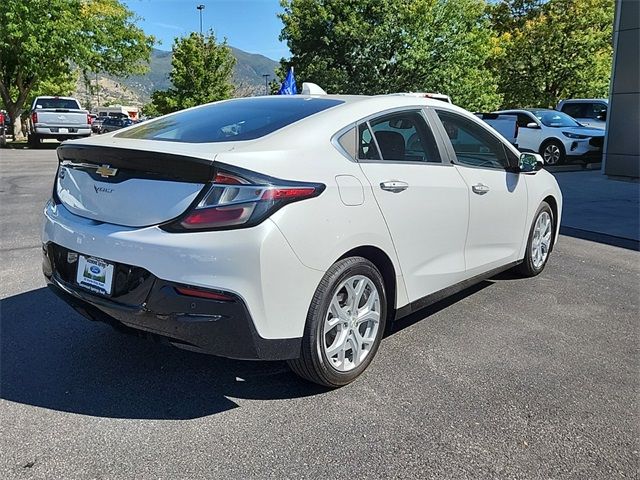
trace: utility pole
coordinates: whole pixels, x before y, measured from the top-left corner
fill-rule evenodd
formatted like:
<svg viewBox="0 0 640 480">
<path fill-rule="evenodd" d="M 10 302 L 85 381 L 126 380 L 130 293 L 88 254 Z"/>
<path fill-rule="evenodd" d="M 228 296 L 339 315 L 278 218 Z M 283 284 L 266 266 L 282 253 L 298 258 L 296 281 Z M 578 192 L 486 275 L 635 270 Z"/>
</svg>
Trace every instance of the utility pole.
<svg viewBox="0 0 640 480">
<path fill-rule="evenodd" d="M 202 18 L 203 10 L 205 9 L 205 5 L 203 4 L 201 4 L 196 7 L 199 11 L 200 21 L 200 35 L 204 34 L 203 33 L 203 27 Z"/>
<path fill-rule="evenodd" d="M 95 75 L 96 79 L 96 86 L 97 102 L 97 106 L 100 106 L 100 88 L 98 80 L 98 74 L 96 71 Z"/>
<path fill-rule="evenodd" d="M 270 74 L 265 74 L 261 75 L 265 78 L 265 95 L 269 95 L 268 82 L 268 80 L 270 76 Z"/>
</svg>

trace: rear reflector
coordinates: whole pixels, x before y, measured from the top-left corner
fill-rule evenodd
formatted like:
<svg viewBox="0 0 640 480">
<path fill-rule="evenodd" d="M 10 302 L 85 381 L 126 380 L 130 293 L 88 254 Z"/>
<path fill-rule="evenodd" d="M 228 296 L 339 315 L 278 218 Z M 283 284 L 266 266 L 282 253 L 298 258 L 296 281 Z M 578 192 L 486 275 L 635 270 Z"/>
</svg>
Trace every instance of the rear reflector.
<svg viewBox="0 0 640 480">
<path fill-rule="evenodd" d="M 186 296 L 202 298 L 228 302 L 235 301 L 234 297 L 219 293 L 196 289 L 184 287 L 174 287 L 177 292 L 178 293 Z"/>
</svg>

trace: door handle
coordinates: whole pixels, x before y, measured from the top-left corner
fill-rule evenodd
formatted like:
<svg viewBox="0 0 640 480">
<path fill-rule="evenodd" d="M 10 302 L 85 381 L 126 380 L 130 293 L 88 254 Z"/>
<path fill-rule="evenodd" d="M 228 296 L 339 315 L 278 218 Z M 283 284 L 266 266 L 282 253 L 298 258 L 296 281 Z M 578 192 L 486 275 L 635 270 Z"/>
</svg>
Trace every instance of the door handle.
<svg viewBox="0 0 640 480">
<path fill-rule="evenodd" d="M 405 190 L 409 187 L 409 184 L 405 182 L 396 180 L 391 180 L 393 181 L 388 181 L 380 183 L 380 189 L 394 193 L 399 193 Z"/>
<path fill-rule="evenodd" d="M 479 195 L 483 195 L 489 192 L 490 188 L 488 186 L 481 183 L 472 186 L 472 191 L 477 194 Z"/>
</svg>

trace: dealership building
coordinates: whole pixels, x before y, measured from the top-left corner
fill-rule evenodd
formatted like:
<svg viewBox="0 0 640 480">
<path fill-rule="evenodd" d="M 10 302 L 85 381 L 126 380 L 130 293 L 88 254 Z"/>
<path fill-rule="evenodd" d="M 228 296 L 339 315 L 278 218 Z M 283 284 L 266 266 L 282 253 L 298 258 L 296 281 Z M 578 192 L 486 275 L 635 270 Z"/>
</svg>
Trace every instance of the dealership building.
<svg viewBox="0 0 640 480">
<path fill-rule="evenodd" d="M 609 105 L 603 163 L 603 174 L 614 177 L 640 177 L 640 0 L 617 0 L 614 28 L 614 52 L 612 76 L 609 97 Z"/>
</svg>

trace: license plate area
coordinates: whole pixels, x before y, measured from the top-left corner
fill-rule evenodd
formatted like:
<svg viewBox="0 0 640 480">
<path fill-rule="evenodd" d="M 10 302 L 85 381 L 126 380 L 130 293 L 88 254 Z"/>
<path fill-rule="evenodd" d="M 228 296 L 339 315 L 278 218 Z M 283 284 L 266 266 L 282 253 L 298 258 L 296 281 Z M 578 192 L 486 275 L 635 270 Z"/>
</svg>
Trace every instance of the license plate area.
<svg viewBox="0 0 640 480">
<path fill-rule="evenodd" d="M 78 265 L 76 279 L 78 285 L 94 293 L 105 295 L 111 295 L 113 286 L 114 268 L 114 264 L 105 261 L 96 257 L 89 257 L 82 255 L 78 255 Z"/>
</svg>

